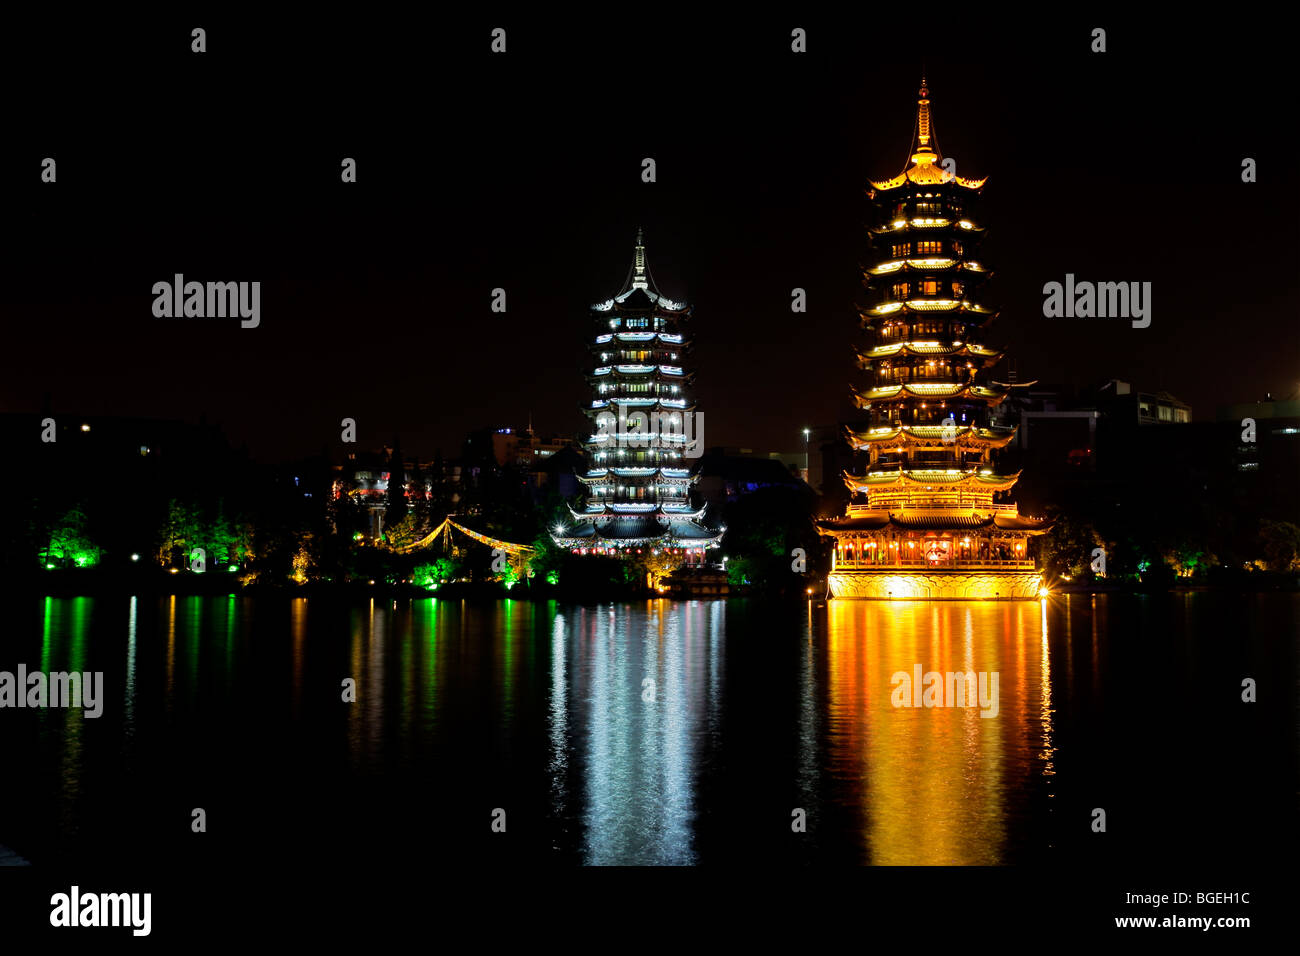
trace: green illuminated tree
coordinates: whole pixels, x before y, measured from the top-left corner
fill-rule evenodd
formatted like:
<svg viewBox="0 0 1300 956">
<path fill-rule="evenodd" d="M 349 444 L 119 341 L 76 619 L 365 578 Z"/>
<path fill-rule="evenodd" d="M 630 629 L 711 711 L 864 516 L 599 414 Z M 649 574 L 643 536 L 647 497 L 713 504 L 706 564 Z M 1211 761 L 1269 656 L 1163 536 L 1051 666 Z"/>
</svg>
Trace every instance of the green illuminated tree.
<svg viewBox="0 0 1300 956">
<path fill-rule="evenodd" d="M 46 566 L 67 567 L 91 567 L 99 563 L 101 551 L 86 533 L 87 519 L 83 505 L 79 504 L 64 512 L 56 521 L 51 529 L 47 546 L 41 556 Z"/>
</svg>

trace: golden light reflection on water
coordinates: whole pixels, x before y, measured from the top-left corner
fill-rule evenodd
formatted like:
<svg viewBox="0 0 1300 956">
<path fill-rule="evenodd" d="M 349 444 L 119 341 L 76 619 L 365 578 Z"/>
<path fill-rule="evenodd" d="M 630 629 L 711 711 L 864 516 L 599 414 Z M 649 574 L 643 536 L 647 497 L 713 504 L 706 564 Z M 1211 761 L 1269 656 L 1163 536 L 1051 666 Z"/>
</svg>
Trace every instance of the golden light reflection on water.
<svg viewBox="0 0 1300 956">
<path fill-rule="evenodd" d="M 1005 862 L 1012 800 L 1026 793 L 1032 774 L 1043 772 L 1043 756 L 1051 753 L 1051 710 L 1045 608 L 1040 602 L 906 602 L 832 601 L 827 606 L 829 769 L 833 776 L 860 783 L 849 790 L 857 795 L 862 839 L 870 863 L 890 865 L 990 865 Z M 981 718 L 979 707 L 894 707 L 892 675 L 901 671 L 911 676 L 919 663 L 923 671 L 998 673 L 998 714 Z"/>
<path fill-rule="evenodd" d="M 176 609 L 176 595 L 170 595 L 167 602 L 166 623 L 167 630 L 166 645 L 166 669 L 165 673 L 166 691 L 166 703 L 168 715 L 172 714 L 175 692 L 175 669 Z"/>
<path fill-rule="evenodd" d="M 296 720 L 300 716 L 303 687 L 304 649 L 307 625 L 307 602 L 305 598 L 294 598 L 290 605 L 290 630 L 292 650 L 292 681 L 291 700 L 292 712 Z"/>
</svg>

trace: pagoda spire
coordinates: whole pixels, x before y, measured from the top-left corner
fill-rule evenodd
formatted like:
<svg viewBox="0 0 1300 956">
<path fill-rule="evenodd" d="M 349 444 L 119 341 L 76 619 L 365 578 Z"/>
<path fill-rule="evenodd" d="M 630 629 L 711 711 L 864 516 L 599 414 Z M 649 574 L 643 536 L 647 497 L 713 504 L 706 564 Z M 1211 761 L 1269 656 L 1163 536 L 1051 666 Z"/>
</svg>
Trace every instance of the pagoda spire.
<svg viewBox="0 0 1300 956">
<path fill-rule="evenodd" d="M 923 66 L 920 86 L 918 92 L 916 117 L 913 137 L 909 144 L 911 166 L 907 166 L 896 176 L 883 181 L 870 180 L 874 191 L 894 190 L 909 183 L 919 185 L 938 185 L 952 181 L 961 187 L 972 190 L 980 190 L 988 177 L 975 179 L 958 176 L 950 169 L 942 169 L 939 164 L 943 158 L 938 148 L 932 117 L 928 79 Z"/>
<path fill-rule="evenodd" d="M 930 144 L 933 137 L 930 110 L 930 103 L 928 86 L 924 71 L 918 93 L 917 132 L 918 148 L 915 154 L 911 157 L 913 162 L 922 165 L 928 165 L 934 162 L 937 157 L 935 151 Z"/>
<path fill-rule="evenodd" d="M 642 229 L 638 227 L 636 241 L 632 289 L 648 289 L 645 249 Z"/>
</svg>

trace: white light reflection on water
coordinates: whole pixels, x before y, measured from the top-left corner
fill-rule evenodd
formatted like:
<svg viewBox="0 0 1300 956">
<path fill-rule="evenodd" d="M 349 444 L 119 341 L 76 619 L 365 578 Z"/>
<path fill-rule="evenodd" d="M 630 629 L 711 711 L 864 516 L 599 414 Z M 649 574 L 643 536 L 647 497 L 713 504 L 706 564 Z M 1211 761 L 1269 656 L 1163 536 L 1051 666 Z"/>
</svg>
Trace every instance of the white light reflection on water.
<svg viewBox="0 0 1300 956">
<path fill-rule="evenodd" d="M 701 740 L 716 723 L 721 607 L 716 603 L 654 601 L 616 615 L 611 609 L 585 609 L 574 614 L 574 629 L 567 634 L 573 731 L 586 738 L 575 741 L 574 752 L 585 754 L 584 781 L 585 799 L 583 858 L 588 864 L 677 865 L 696 862 L 693 833 L 696 810 L 696 766 Z"/>
</svg>

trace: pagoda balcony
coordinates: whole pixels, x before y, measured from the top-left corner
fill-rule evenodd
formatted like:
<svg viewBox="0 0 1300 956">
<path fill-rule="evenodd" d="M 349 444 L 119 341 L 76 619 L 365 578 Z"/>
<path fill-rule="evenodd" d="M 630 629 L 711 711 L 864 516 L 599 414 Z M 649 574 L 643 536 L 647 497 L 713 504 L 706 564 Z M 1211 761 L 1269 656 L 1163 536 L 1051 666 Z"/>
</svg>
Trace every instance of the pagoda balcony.
<svg viewBox="0 0 1300 956">
<path fill-rule="evenodd" d="M 997 569 L 1036 570 L 1036 562 L 1032 559 L 998 558 L 956 558 L 935 562 L 923 558 L 909 559 L 896 558 L 890 561 L 881 562 L 868 560 L 856 561 L 849 557 L 842 557 L 837 555 L 834 561 L 833 569 L 837 571 L 848 570 L 887 570 L 893 568 L 922 569 L 981 569 L 992 570 Z"/>
<path fill-rule="evenodd" d="M 848 506 L 847 512 L 849 516 L 864 514 L 896 513 L 900 514 L 913 511 L 925 511 L 929 517 L 942 517 L 945 511 L 954 516 L 968 516 L 973 510 L 990 514 L 1005 514 L 1018 515 L 1018 505 L 1014 503 L 990 503 L 985 500 L 971 500 L 955 502 L 951 500 L 937 502 L 913 501 L 902 503 L 896 500 L 876 503 L 855 503 Z"/>
</svg>

